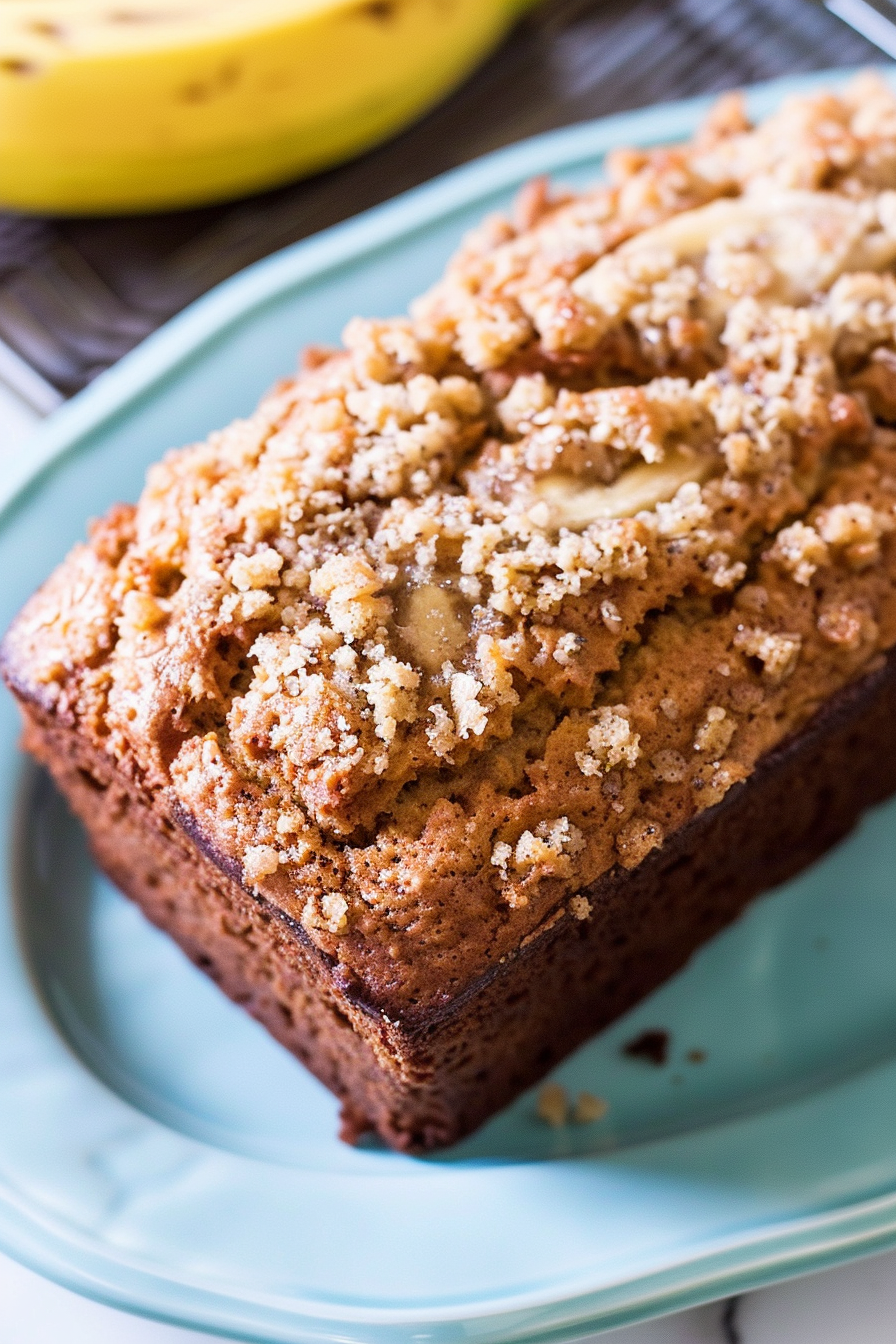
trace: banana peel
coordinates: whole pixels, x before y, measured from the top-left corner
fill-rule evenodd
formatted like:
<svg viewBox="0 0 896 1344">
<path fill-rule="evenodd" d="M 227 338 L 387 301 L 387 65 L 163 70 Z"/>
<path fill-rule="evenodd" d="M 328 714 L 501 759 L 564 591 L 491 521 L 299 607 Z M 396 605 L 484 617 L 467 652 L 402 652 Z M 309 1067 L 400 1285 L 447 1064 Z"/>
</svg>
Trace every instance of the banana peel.
<svg viewBox="0 0 896 1344">
<path fill-rule="evenodd" d="M 530 0 L 103 0 L 0 0 L 0 207 L 44 213 L 122 213 L 188 207 L 262 189 L 323 168 L 358 153 L 409 122 L 459 82 L 499 40 Z"/>
</svg>

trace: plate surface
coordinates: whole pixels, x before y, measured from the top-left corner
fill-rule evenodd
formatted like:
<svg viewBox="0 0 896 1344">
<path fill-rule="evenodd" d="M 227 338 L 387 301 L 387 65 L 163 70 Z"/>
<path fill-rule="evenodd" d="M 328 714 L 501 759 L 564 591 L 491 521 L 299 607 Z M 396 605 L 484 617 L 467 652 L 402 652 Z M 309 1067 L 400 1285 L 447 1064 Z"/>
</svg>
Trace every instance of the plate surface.
<svg viewBox="0 0 896 1344">
<path fill-rule="evenodd" d="M 759 903 L 666 987 L 556 1070 L 569 1090 L 588 1089 L 610 1102 L 603 1121 L 556 1132 L 538 1125 L 529 1095 L 454 1150 L 424 1161 L 337 1143 L 335 1100 L 205 978 L 91 867 L 80 833 L 44 776 L 24 763 L 16 750 L 17 712 L 6 694 L 0 703 L 0 761 L 6 877 L 0 905 L 0 1242 L 10 1254 L 77 1290 L 134 1310 L 247 1338 L 288 1341 L 563 1340 L 896 1243 L 896 882 L 893 875 L 896 802 L 880 808 L 825 862 Z M 0 540 L 0 619 L 4 624 L 95 516 L 116 499 L 136 497 L 146 466 L 166 448 L 198 437 L 251 408 L 261 391 L 291 365 L 299 345 L 334 340 L 349 315 L 397 312 L 436 276 L 461 234 L 535 172 L 579 184 L 596 176 L 604 150 L 620 143 L 649 144 L 690 134 L 706 102 L 649 110 L 548 135 L 489 157 L 258 265 L 200 301 L 55 416 L 6 488 Z M 657 1068 L 622 1055 L 620 1046 L 647 1027 L 670 1032 L 669 1062 Z M 756 114 L 824 77 L 768 85 L 751 95 Z"/>
</svg>

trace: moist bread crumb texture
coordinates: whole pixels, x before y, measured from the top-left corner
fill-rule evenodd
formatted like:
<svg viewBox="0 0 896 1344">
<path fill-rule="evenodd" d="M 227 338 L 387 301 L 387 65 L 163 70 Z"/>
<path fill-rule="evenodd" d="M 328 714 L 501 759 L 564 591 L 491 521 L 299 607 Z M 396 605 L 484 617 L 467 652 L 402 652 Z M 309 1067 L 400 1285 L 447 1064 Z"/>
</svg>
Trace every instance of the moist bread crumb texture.
<svg viewBox="0 0 896 1344">
<path fill-rule="evenodd" d="M 794 100 L 757 129 L 748 125 L 737 97 L 723 98 L 690 145 L 611 155 L 605 182 L 579 196 L 530 183 L 510 217 L 485 221 L 407 318 L 351 321 L 341 350 L 313 349 L 251 416 L 153 466 L 138 505 L 113 508 L 27 605 L 3 643 L 4 672 L 30 715 L 29 742 L 90 821 L 86 776 L 119 799 L 94 844 L 104 865 L 201 961 L 203 940 L 226 943 L 217 978 L 238 998 L 252 976 L 267 987 L 251 1008 L 348 1100 L 349 1128 L 373 1122 L 398 1147 L 445 1142 L 480 1120 L 467 1076 L 463 1117 L 444 1093 L 439 1121 L 402 1120 L 402 1105 L 455 1067 L 433 1045 L 407 1044 L 503 977 L 536 941 L 587 940 L 602 915 L 597 892 L 626 879 L 723 800 L 851 686 L 880 676 L 896 635 L 896 99 L 869 75 L 842 92 Z M 683 937 L 671 962 L 638 971 L 565 1034 L 549 1013 L 555 1040 L 493 1091 L 498 1105 L 672 968 L 740 907 L 737 902 Z M 327 1002 L 356 1036 L 338 1068 L 300 1045 L 310 1001 L 325 983 Z M 177 881 L 201 855 L 207 889 L 177 914 L 149 893 Z M 256 951 L 239 959 L 221 929 L 237 902 L 245 925 Z M 854 750 L 879 797 L 891 766 L 858 740 Z M 277 1007 L 300 992 L 306 1007 L 277 1027 Z M 132 878 L 141 844 L 156 867 Z M 393 1090 L 378 1111 L 378 1069 Z"/>
</svg>

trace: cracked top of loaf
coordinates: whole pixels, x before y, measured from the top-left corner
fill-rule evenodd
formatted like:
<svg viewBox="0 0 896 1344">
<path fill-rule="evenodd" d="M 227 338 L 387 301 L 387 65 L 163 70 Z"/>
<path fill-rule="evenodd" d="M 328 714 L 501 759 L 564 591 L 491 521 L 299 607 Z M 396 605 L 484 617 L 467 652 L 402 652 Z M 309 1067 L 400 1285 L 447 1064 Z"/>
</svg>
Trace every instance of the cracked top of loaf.
<svg viewBox="0 0 896 1344">
<path fill-rule="evenodd" d="M 191 822 L 250 886 L 284 909 L 389 1011 L 445 1001 L 556 918 L 588 918 L 584 887 L 616 864 L 631 868 L 697 811 L 717 802 L 770 750 L 896 642 L 896 250 L 896 100 L 885 85 L 865 76 L 842 93 L 797 99 L 754 129 L 734 96 L 722 100 L 690 145 L 610 156 L 607 181 L 578 196 L 530 183 L 510 219 L 488 219 L 405 318 L 351 321 L 341 350 L 309 350 L 299 374 L 280 383 L 251 416 L 152 467 L 138 506 L 114 508 L 30 602 L 5 640 L 5 668 L 14 684 L 100 744 L 126 771 Z"/>
</svg>

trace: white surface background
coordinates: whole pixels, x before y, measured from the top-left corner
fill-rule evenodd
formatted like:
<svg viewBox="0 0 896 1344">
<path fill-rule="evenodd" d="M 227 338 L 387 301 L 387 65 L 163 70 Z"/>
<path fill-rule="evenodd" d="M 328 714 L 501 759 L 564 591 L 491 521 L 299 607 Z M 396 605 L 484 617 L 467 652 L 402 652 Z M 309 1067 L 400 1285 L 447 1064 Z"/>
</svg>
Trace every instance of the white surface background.
<svg viewBox="0 0 896 1344">
<path fill-rule="evenodd" d="M 599 1336 L 602 1344 L 896 1344 L 896 1251 L 744 1296 L 732 1307 L 720 1303 Z M 209 1335 L 138 1318 L 87 1300 L 45 1280 L 0 1254 L 0 1344 L 201 1344 Z M 0 380 L 0 475 L 28 450 L 28 437 L 39 416 L 27 403 Z"/>
<path fill-rule="evenodd" d="M 719 1303 L 594 1337 L 594 1344 L 786 1344 L 893 1344 L 896 1339 L 896 1253 L 888 1253 L 750 1294 L 738 1299 L 725 1327 L 726 1304 Z M 212 1336 L 134 1317 L 82 1298 L 43 1279 L 0 1255 L 0 1339 L 3 1344 L 201 1344 Z"/>
</svg>

